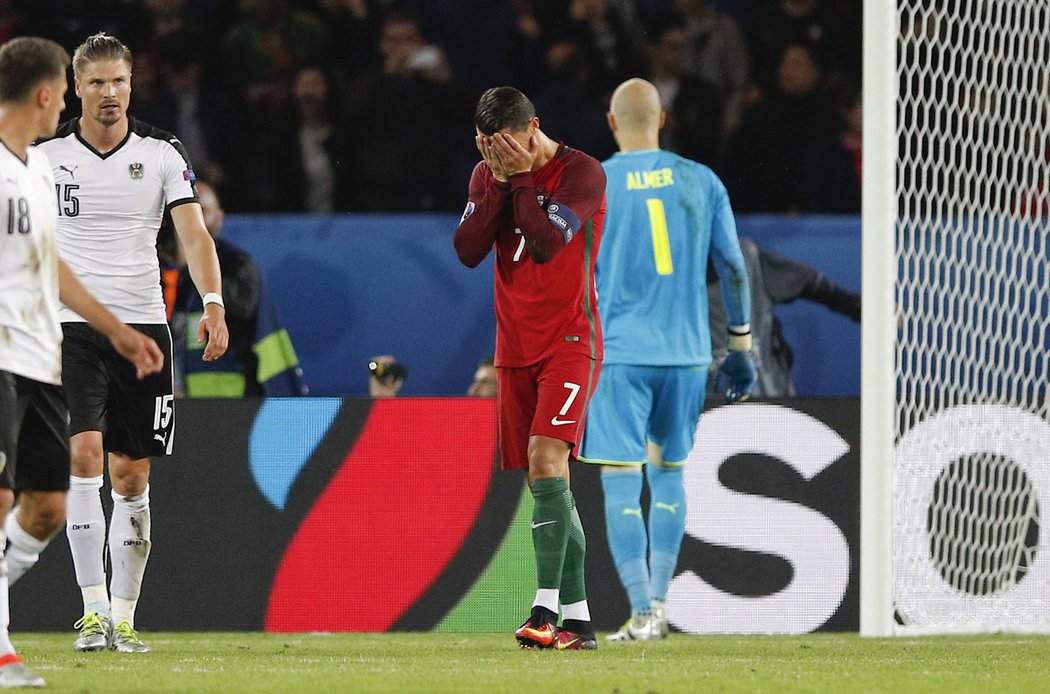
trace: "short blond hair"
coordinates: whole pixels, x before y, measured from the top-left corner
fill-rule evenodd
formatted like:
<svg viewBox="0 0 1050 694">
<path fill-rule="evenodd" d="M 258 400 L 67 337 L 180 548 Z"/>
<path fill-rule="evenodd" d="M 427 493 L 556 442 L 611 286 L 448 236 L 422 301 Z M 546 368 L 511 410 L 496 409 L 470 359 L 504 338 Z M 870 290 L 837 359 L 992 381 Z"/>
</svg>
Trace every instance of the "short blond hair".
<svg viewBox="0 0 1050 694">
<path fill-rule="evenodd" d="M 86 69 L 87 65 L 98 61 L 119 59 L 125 61 L 129 70 L 132 66 L 132 57 L 130 49 L 118 39 L 102 31 L 89 37 L 75 50 L 72 60 L 74 75 L 78 76 Z"/>
</svg>

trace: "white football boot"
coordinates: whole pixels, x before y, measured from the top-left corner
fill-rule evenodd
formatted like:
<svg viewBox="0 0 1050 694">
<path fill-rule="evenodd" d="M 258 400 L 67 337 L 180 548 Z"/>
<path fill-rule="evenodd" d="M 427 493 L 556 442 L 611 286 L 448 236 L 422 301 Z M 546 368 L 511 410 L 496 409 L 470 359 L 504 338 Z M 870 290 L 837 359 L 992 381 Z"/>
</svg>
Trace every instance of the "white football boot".
<svg viewBox="0 0 1050 694">
<path fill-rule="evenodd" d="M 606 641 L 645 641 L 653 639 L 653 634 L 652 617 L 649 615 L 636 615 L 628 619 L 619 631 L 613 633 L 606 636 Z"/>
<path fill-rule="evenodd" d="M 74 628 L 79 630 L 79 635 L 74 644 L 74 649 L 81 652 L 93 652 L 105 650 L 109 648 L 113 632 L 113 627 L 111 619 L 108 615 L 101 615 L 96 612 L 89 612 L 74 623 Z"/>
<path fill-rule="evenodd" d="M 127 620 L 123 620 L 114 627 L 112 643 L 112 649 L 118 652 L 125 653 L 147 653 L 151 651 L 150 647 L 143 642 L 136 631 Z"/>
<path fill-rule="evenodd" d="M 669 635 L 670 631 L 669 622 L 667 616 L 667 606 L 666 601 L 652 600 L 651 607 L 653 616 L 652 621 L 652 639 L 662 639 Z"/>
</svg>

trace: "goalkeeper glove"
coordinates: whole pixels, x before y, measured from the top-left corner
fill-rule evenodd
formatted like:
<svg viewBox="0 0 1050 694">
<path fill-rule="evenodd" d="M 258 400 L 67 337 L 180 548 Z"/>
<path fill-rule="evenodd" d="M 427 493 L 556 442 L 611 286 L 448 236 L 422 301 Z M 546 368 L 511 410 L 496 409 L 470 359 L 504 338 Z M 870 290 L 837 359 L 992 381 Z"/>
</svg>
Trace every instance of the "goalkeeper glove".
<svg viewBox="0 0 1050 694">
<path fill-rule="evenodd" d="M 750 350 L 751 346 L 751 338 L 749 326 L 730 326 L 729 342 L 730 350 L 720 366 L 716 380 L 716 387 L 719 392 L 725 394 L 726 402 L 731 404 L 736 402 L 745 400 L 749 397 L 755 386 L 757 373 L 753 357 Z"/>
</svg>

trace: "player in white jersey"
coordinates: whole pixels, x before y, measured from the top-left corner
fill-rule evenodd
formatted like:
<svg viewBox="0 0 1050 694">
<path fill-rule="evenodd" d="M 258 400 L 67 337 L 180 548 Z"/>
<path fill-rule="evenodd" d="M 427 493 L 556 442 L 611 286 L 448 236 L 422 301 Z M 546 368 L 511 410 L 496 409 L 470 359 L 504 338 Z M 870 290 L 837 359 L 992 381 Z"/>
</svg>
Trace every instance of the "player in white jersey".
<svg viewBox="0 0 1050 694">
<path fill-rule="evenodd" d="M 4 533 L 0 532 L 0 688 L 41 687 L 45 681 L 27 668 L 16 654 L 9 637 L 9 585 L 20 577 L 63 523 L 69 475 L 68 414 L 61 386 L 61 330 L 58 316 L 59 300 L 73 307 L 109 339 L 115 350 L 132 361 L 139 377 L 161 369 L 164 357 L 154 341 L 126 326 L 92 297 L 58 256 L 55 239 L 57 209 L 50 163 L 45 153 L 29 145 L 39 137 L 54 134 L 63 107 L 69 54 L 55 42 L 26 36 L 8 41 L 0 50 L 0 228 L 0 265 L 0 513 L 8 517 Z M 13 512 L 14 490 L 19 491 L 19 505 Z"/>
<path fill-rule="evenodd" d="M 60 255 L 114 314 L 156 339 L 166 354 L 163 372 L 137 382 L 105 342 L 70 306 L 62 308 L 64 384 L 70 411 L 72 469 L 67 515 L 67 534 L 85 609 L 74 648 L 83 651 L 114 649 L 132 654 L 149 651 L 134 629 L 134 615 L 151 546 L 149 496 L 150 456 L 164 456 L 172 452 L 174 425 L 171 343 L 162 297 L 156 240 L 164 213 L 169 212 L 184 249 L 192 279 L 203 297 L 204 311 L 196 337 L 206 344 L 202 358 L 211 362 L 226 351 L 228 336 L 221 294 L 220 270 L 214 243 L 205 226 L 195 187 L 193 169 L 180 142 L 172 135 L 129 117 L 132 60 L 129 49 L 111 35 L 95 34 L 78 47 L 73 55 L 74 86 L 82 104 L 82 116 L 62 125 L 55 137 L 39 145 L 51 158 L 59 208 L 57 236 Z M 107 590 L 105 569 L 106 523 L 100 497 L 107 452 L 113 502 L 108 537 L 112 577 Z"/>
</svg>

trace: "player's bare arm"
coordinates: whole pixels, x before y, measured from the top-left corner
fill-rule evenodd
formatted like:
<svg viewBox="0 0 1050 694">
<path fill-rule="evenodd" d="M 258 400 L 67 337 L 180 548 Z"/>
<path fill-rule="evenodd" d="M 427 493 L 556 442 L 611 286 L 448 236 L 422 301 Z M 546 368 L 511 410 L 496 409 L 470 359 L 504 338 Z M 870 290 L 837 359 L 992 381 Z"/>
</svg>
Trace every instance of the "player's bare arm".
<svg viewBox="0 0 1050 694">
<path fill-rule="evenodd" d="M 113 346 L 119 354 L 134 364 L 137 376 L 140 380 L 147 375 L 159 372 L 164 364 L 163 354 L 153 339 L 126 325 L 95 299 L 66 264 L 59 260 L 59 289 L 61 301 L 85 319 L 96 329 L 108 338 Z"/>
<path fill-rule="evenodd" d="M 196 202 L 179 205 L 171 210 L 172 220 L 179 239 L 182 244 L 192 280 L 199 293 L 206 298 L 210 294 L 221 296 L 221 273 L 214 242 L 205 225 L 200 205 Z M 198 341 L 206 344 L 203 356 L 203 361 L 213 361 L 221 357 L 228 347 L 229 335 L 225 319 L 225 310 L 223 305 L 206 301 L 203 314 L 197 332 Z"/>
</svg>

